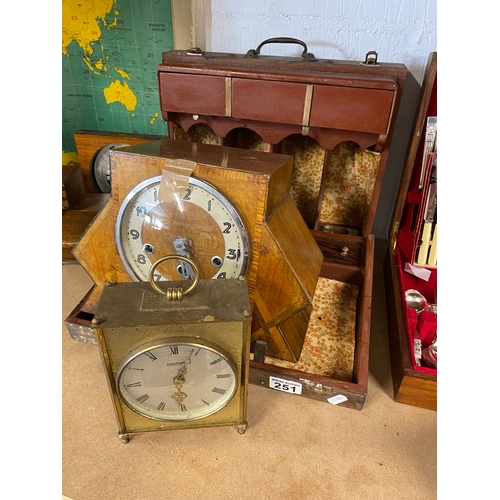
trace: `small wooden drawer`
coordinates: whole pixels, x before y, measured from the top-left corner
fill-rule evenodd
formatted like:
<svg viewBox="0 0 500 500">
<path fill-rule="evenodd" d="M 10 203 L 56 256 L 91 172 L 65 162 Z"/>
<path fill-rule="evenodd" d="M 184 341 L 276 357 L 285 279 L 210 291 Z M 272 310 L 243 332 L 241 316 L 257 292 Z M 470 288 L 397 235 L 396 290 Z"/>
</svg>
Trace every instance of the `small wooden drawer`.
<svg viewBox="0 0 500 500">
<path fill-rule="evenodd" d="M 63 211 L 62 216 L 62 263 L 77 263 L 77 261 L 71 252 L 87 229 L 90 224 L 109 198 L 109 194 L 87 193 L 83 193 L 74 203 L 72 209 Z"/>
<path fill-rule="evenodd" d="M 78 198 L 85 190 L 83 175 L 79 166 L 75 164 L 62 165 L 62 210 L 69 210 L 74 204 Z"/>
<path fill-rule="evenodd" d="M 161 104 L 162 111 L 177 112 L 181 112 L 195 114 L 221 116 L 226 116 L 226 79 L 223 77 L 204 75 L 194 75 L 170 73 L 162 73 L 159 77 Z"/>
<path fill-rule="evenodd" d="M 275 122 L 302 125 L 307 85 L 287 82 L 244 79 L 232 79 L 232 117 L 250 120 Z"/>
<path fill-rule="evenodd" d="M 313 127 L 320 127 L 349 130 L 355 130 L 370 133 L 386 134 L 395 97 L 393 91 L 386 90 L 320 85 L 314 85 L 309 125 Z"/>
</svg>

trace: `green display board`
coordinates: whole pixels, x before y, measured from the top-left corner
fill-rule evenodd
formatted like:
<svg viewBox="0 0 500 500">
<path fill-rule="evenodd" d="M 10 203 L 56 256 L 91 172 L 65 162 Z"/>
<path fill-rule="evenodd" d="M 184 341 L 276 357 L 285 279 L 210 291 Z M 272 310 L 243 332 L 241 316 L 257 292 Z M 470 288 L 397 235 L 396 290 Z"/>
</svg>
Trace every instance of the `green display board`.
<svg viewBox="0 0 500 500">
<path fill-rule="evenodd" d="M 90 0 L 63 0 L 62 17 L 62 110 L 63 152 L 75 151 L 74 133 L 82 129 L 159 135 L 168 136 L 167 124 L 161 118 L 158 90 L 157 67 L 161 62 L 162 53 L 174 49 L 171 0 L 101 0 L 97 2 Z"/>
</svg>

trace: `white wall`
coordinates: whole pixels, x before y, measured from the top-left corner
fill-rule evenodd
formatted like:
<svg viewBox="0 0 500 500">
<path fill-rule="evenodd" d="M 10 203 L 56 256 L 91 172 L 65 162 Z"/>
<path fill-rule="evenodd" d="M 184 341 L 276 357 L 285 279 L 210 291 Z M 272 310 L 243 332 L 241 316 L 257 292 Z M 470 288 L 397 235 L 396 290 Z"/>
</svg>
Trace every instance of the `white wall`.
<svg viewBox="0 0 500 500">
<path fill-rule="evenodd" d="M 207 51 L 218 52 L 246 53 L 250 49 L 255 49 L 263 40 L 277 36 L 298 38 L 307 44 L 308 50 L 318 58 L 363 61 L 367 52 L 374 50 L 378 53 L 378 62 L 404 63 L 409 70 L 387 167 L 378 210 L 373 229 L 374 234 L 380 238 L 387 238 L 392 210 L 403 166 L 424 71 L 430 53 L 437 50 L 437 0 L 192 0 L 195 24 L 194 31 L 194 44 Z M 268 55 L 300 56 L 303 47 L 294 44 L 272 45 L 263 46 L 262 53 Z"/>
</svg>

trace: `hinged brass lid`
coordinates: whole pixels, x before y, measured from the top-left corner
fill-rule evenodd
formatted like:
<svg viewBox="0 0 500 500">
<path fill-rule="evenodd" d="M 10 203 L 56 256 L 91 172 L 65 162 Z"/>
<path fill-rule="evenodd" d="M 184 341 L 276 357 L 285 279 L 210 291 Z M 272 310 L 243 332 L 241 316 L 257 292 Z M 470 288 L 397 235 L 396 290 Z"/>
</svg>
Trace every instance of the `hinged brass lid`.
<svg viewBox="0 0 500 500">
<path fill-rule="evenodd" d="M 212 279 L 200 280 L 195 290 L 180 301 L 170 301 L 155 291 L 149 282 L 108 282 L 104 288 L 95 314 L 93 325 L 102 328 L 117 328 L 123 326 L 131 327 L 160 325 L 172 322 L 183 324 L 215 321 L 220 322 L 243 321 L 251 318 L 251 313 L 246 278 L 221 280 Z M 166 283 L 170 287 L 186 287 L 186 281 L 167 281 L 160 284 Z"/>
</svg>

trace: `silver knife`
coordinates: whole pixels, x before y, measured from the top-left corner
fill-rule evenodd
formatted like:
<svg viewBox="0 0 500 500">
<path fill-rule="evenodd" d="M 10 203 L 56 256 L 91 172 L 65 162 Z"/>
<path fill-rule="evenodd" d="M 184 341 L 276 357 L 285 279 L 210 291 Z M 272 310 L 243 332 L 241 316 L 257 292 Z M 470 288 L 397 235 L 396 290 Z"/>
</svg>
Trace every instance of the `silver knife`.
<svg viewBox="0 0 500 500">
<path fill-rule="evenodd" d="M 438 236 L 437 213 L 437 209 L 436 207 L 433 223 L 432 240 L 431 238 L 430 246 L 431 246 L 427 263 L 428 265 L 433 267 L 437 265 L 437 244 Z"/>
<path fill-rule="evenodd" d="M 426 170 L 428 158 L 429 154 L 434 151 L 437 144 L 437 117 L 429 116 L 427 120 L 425 138 L 421 170 L 418 191 L 422 190 L 425 180 Z"/>
</svg>

